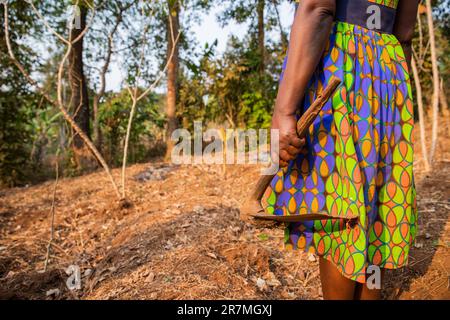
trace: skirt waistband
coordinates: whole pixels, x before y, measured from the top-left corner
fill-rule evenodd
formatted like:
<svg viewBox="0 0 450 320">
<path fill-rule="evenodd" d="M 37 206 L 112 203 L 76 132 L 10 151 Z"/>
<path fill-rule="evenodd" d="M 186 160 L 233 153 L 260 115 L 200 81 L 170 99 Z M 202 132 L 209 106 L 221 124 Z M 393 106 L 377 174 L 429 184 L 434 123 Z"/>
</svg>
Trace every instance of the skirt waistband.
<svg viewBox="0 0 450 320">
<path fill-rule="evenodd" d="M 335 19 L 337 21 L 344 22 L 360 26 L 364 28 L 378 32 L 389 34 L 393 34 L 396 14 L 396 9 L 364 0 L 338 0 L 337 5 Z"/>
</svg>

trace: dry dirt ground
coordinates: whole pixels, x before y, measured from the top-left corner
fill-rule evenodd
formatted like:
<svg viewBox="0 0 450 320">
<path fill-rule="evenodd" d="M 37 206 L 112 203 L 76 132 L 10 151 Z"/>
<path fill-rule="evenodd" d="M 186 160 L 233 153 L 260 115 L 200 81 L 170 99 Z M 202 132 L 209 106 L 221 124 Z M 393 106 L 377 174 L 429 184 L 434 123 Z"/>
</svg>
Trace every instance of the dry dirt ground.
<svg viewBox="0 0 450 320">
<path fill-rule="evenodd" d="M 47 270 L 43 272 L 50 235 L 54 181 L 26 188 L 0 190 L 0 299 L 270 299 L 322 299 L 317 258 L 301 252 L 283 250 L 283 229 L 256 229 L 240 221 L 237 209 L 258 176 L 259 168 L 251 166 L 229 166 L 224 174 L 221 166 L 169 166 L 159 163 L 134 165 L 128 169 L 128 193 L 131 206 L 119 205 L 105 175 L 101 172 L 80 177 L 60 180 L 56 188 L 54 234 Z M 384 296 L 388 299 L 449 299 L 450 246 L 450 174 L 449 121 L 440 126 L 442 138 L 439 143 L 437 161 L 433 173 L 423 174 L 419 143 L 416 143 L 416 180 L 420 213 L 419 235 L 411 254 L 410 265 L 402 270 L 388 273 Z M 80 290 L 68 290 L 66 284 L 68 277 L 66 270 L 71 265 L 80 269 L 81 285 Z M 117 179 L 120 171 L 114 170 Z"/>
</svg>

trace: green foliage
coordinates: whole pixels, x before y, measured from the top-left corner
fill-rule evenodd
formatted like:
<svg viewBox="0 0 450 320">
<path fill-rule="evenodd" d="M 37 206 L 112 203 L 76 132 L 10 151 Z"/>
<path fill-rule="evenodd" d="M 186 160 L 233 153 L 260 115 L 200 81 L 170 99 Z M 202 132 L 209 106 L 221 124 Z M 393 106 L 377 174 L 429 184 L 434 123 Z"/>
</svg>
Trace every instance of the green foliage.
<svg viewBox="0 0 450 320">
<path fill-rule="evenodd" d="M 191 128 L 194 120 L 199 120 L 221 124 L 230 127 L 268 128 L 270 124 L 273 105 L 276 95 L 281 62 L 284 53 L 278 42 L 267 46 L 268 56 L 266 63 L 266 70 L 262 75 L 259 69 L 260 57 L 256 43 L 248 36 L 241 41 L 235 37 L 230 38 L 227 50 L 223 56 L 217 57 L 214 53 L 215 46 L 206 46 L 201 54 L 200 63 L 196 64 L 191 61 L 187 61 L 185 72 L 180 82 L 179 115 L 182 120 L 183 127 Z"/>
<path fill-rule="evenodd" d="M 56 111 L 51 105 L 45 108 L 34 110 L 30 108 L 26 111 L 30 114 L 27 116 L 31 119 L 27 126 L 27 131 L 30 132 L 30 136 L 32 143 L 30 154 L 30 158 L 33 169 L 38 170 L 43 163 L 46 151 L 47 152 L 54 149 L 51 142 L 57 141 L 59 130 L 61 113 Z"/>
<path fill-rule="evenodd" d="M 17 90 L 11 90 L 7 92 L 2 91 L 0 95 L 0 186 L 14 186 L 21 183 L 25 180 L 24 174 L 24 170 L 28 163 L 28 149 L 30 141 L 30 135 L 26 128 L 26 123 L 30 120 L 27 116 L 25 104 L 27 97 L 13 96 L 13 92 Z M 21 99 L 19 103 L 17 99 Z"/>
<path fill-rule="evenodd" d="M 99 117 L 104 139 L 105 151 L 108 161 L 113 165 L 121 165 L 123 154 L 123 144 L 126 133 L 132 102 L 131 97 L 126 89 L 116 94 L 110 93 L 106 100 L 107 102 L 100 105 L 99 112 Z M 149 95 L 148 97 L 140 101 L 137 105 L 130 138 L 130 163 L 142 161 L 146 159 L 148 142 L 158 137 L 158 133 L 162 130 L 165 120 L 160 110 L 160 97 L 153 95 Z"/>
<path fill-rule="evenodd" d="M 270 128 L 271 120 L 271 109 L 272 103 L 263 97 L 260 92 L 251 92 L 247 93 L 244 93 L 242 97 L 243 101 L 242 100 L 243 107 L 239 115 L 247 119 L 247 127 L 257 129 L 262 128 Z"/>
<path fill-rule="evenodd" d="M 0 66 L 1 70 L 0 85 L 0 186 L 13 186 L 19 184 L 24 181 L 24 170 L 27 165 L 30 139 L 30 132 L 26 129 L 30 119 L 26 110 L 35 102 L 35 97 L 31 92 L 26 80 L 15 66 L 12 64 L 7 52 L 4 29 L 4 7 L 0 6 L 0 46 Z M 10 39 L 14 49 L 14 54 L 22 61 L 25 66 L 30 66 L 33 62 L 31 49 L 25 45 L 17 46 L 17 45 L 31 27 L 32 18 L 25 2 L 17 1 L 10 4 L 9 16 L 15 18 L 10 20 Z"/>
</svg>

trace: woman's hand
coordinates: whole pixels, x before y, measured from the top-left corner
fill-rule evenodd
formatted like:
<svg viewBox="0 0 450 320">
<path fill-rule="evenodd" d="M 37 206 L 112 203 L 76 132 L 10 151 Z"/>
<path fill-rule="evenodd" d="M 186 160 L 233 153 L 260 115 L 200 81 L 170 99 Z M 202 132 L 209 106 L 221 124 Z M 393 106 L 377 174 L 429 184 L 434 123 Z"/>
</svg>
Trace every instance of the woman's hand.
<svg viewBox="0 0 450 320">
<path fill-rule="evenodd" d="M 272 118 L 272 129 L 279 129 L 279 155 L 273 150 L 271 155 L 273 161 L 279 158 L 279 163 L 281 167 L 286 167 L 288 164 L 288 162 L 295 159 L 305 145 L 306 141 L 304 138 L 300 139 L 297 135 L 296 127 L 297 123 L 296 115 L 284 115 L 279 112 L 275 111 Z"/>
</svg>

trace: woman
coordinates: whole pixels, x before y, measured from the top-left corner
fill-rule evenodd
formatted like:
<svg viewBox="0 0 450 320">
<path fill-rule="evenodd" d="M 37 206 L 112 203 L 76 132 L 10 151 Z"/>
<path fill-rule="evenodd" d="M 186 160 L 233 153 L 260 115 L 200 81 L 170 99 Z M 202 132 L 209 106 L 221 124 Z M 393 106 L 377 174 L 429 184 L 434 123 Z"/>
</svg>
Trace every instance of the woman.
<svg viewBox="0 0 450 320">
<path fill-rule="evenodd" d="M 280 165 L 289 167 L 286 172 L 280 170 L 263 197 L 263 206 L 268 213 L 279 215 L 289 215 L 325 212 L 331 219 L 301 223 L 288 224 L 285 238 L 287 247 L 301 249 L 317 253 L 320 258 L 320 270 L 324 299 L 379 299 L 381 295 L 380 285 L 382 270 L 399 268 L 407 264 L 410 247 L 415 237 L 417 216 L 413 175 L 413 148 L 412 133 L 414 122 L 408 67 L 411 57 L 411 44 L 419 0 L 301 0 L 292 29 L 289 51 L 284 68 L 271 127 L 280 131 Z M 296 121 L 298 112 L 307 109 L 332 76 L 340 77 L 344 84 L 323 110 L 306 139 L 299 139 L 296 134 Z"/>
</svg>

